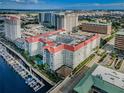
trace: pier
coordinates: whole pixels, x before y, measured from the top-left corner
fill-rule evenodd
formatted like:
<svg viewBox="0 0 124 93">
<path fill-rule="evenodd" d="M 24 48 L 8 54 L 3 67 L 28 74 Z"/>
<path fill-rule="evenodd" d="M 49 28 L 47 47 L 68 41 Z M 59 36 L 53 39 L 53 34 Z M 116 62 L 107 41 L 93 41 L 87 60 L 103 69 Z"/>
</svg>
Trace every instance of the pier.
<svg viewBox="0 0 124 93">
<path fill-rule="evenodd" d="M 41 88 L 45 86 L 43 82 L 40 80 L 34 75 L 29 71 L 20 63 L 18 59 L 15 59 L 12 55 L 7 52 L 6 47 L 4 47 L 1 43 L 0 45 L 0 54 L 5 60 L 8 65 L 12 68 L 13 68 L 13 70 L 17 73 L 24 79 L 26 84 L 36 92 L 41 89 Z"/>
</svg>

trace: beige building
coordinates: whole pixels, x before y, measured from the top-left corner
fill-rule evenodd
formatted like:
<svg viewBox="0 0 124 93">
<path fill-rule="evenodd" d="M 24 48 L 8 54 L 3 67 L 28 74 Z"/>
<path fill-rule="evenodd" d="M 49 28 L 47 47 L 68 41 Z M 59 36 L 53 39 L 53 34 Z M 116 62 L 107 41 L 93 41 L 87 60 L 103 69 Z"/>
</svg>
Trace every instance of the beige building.
<svg viewBox="0 0 124 93">
<path fill-rule="evenodd" d="M 56 13 L 55 16 L 55 21 L 56 25 L 55 23 L 56 26 L 55 26 L 57 30 L 60 29 L 64 29 L 68 32 L 71 32 L 77 25 L 78 27 L 78 14 L 74 13 L 70 13 L 66 12 L 63 13 L 63 12 L 59 13 Z"/>
<path fill-rule="evenodd" d="M 77 26 L 78 26 L 78 14 L 74 13 L 68 13 L 66 14 L 65 15 L 65 20 L 64 29 L 70 32 Z"/>
<path fill-rule="evenodd" d="M 116 33 L 115 42 L 115 48 L 119 50 L 124 50 L 124 31 L 121 31 Z"/>
<path fill-rule="evenodd" d="M 86 22 L 84 23 L 83 23 L 79 26 L 82 31 L 90 32 L 102 34 L 111 34 L 112 28 L 111 29 L 111 24 L 98 23 Z"/>
</svg>

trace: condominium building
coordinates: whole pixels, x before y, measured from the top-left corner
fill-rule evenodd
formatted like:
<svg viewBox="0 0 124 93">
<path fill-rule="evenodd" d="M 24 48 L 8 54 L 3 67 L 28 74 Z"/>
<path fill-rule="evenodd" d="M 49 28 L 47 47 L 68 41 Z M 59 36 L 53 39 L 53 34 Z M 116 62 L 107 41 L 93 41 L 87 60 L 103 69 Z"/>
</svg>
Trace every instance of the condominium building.
<svg viewBox="0 0 124 93">
<path fill-rule="evenodd" d="M 26 40 L 27 42 L 27 49 L 29 52 L 31 57 L 37 54 L 41 54 L 43 57 L 43 62 L 48 64 L 50 69 L 54 71 L 61 67 L 61 66 L 65 65 L 69 67 L 74 68 L 80 63 L 86 59 L 88 57 L 94 52 L 94 47 L 95 49 L 98 45 L 99 47 L 100 38 L 98 34 L 93 33 L 81 32 L 80 34 L 78 33 L 69 34 L 65 31 L 63 30 L 58 30 L 60 31 L 48 32 L 50 33 L 41 34 L 40 36 L 27 38 Z"/>
<path fill-rule="evenodd" d="M 39 22 L 41 25 L 48 26 L 54 26 L 55 24 L 55 14 L 48 12 L 44 13 L 39 13 Z"/>
<path fill-rule="evenodd" d="M 86 22 L 84 23 L 83 23 L 79 26 L 80 30 L 88 32 L 90 32 L 102 34 L 111 34 L 112 28 L 111 29 L 111 24 L 100 23 Z"/>
<path fill-rule="evenodd" d="M 44 13 L 39 13 L 39 17 L 38 20 L 41 25 L 43 25 L 44 21 L 44 16 L 45 18 Z"/>
<path fill-rule="evenodd" d="M 120 31 L 116 33 L 115 40 L 115 48 L 119 50 L 124 50 L 124 31 Z"/>
<path fill-rule="evenodd" d="M 124 74 L 119 72 L 103 66 L 99 65 L 95 65 L 97 64 L 93 65 L 93 67 L 89 69 L 90 70 L 85 73 L 85 76 L 81 76 L 83 77 L 79 82 L 74 88 L 74 93 L 124 93 Z"/>
<path fill-rule="evenodd" d="M 21 34 L 20 23 L 20 18 L 17 16 L 7 16 L 5 19 L 5 37 L 9 40 L 13 41 L 17 39 L 17 38 L 21 38 Z"/>
<path fill-rule="evenodd" d="M 0 32 L 4 32 L 5 27 L 4 26 L 4 19 L 6 19 L 2 16 L 0 16 Z"/>
<path fill-rule="evenodd" d="M 28 51 L 30 56 L 34 56 L 40 54 L 41 54 L 41 48 L 40 37 L 39 36 L 35 36 L 33 37 L 27 38 L 25 44 L 25 51 Z"/>
<path fill-rule="evenodd" d="M 59 14 L 61 13 L 57 14 L 55 14 L 55 26 L 54 24 L 55 29 L 60 29 L 64 28 L 64 17 L 63 13 Z"/>
<path fill-rule="evenodd" d="M 51 16 L 51 26 L 54 27 L 55 27 L 56 23 L 55 19 L 56 21 L 56 17 L 55 14 L 52 13 Z"/>
<path fill-rule="evenodd" d="M 64 29 L 69 32 L 71 32 L 77 25 L 78 27 L 78 15 L 75 13 L 68 13 L 64 12 L 66 13 L 58 13 L 54 14 L 56 15 L 56 21 L 55 19 L 56 23 L 55 28 L 58 29 Z"/>
<path fill-rule="evenodd" d="M 65 13 L 65 20 L 64 29 L 65 29 L 70 32 L 73 30 L 74 30 L 74 28 L 78 26 L 78 14 L 74 13 Z"/>
</svg>

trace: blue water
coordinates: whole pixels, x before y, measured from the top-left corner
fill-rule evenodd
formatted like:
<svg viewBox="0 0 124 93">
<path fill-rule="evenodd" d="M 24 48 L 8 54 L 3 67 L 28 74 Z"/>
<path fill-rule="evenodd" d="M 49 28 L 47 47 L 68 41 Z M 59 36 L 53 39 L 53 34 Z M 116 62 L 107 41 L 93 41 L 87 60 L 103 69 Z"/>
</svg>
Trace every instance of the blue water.
<svg viewBox="0 0 124 93">
<path fill-rule="evenodd" d="M 2 58 L 1 56 L 0 58 L 0 93 L 35 93 L 29 86 L 25 84 L 24 78 L 23 80 L 21 77 L 22 76 L 19 76 L 16 72 L 15 73 L 13 69 L 8 66 Z M 44 93 L 52 87 L 52 86 L 47 83 L 48 82 L 43 81 L 45 85 L 43 88 L 42 88 L 37 92 L 36 93 L 40 93 Z"/>
</svg>

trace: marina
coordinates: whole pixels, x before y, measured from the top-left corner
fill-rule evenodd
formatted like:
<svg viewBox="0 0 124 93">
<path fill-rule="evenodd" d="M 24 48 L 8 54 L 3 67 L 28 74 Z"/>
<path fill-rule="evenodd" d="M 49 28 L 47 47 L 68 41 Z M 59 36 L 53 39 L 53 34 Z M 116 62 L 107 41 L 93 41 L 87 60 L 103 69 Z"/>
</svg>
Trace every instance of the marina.
<svg viewBox="0 0 124 93">
<path fill-rule="evenodd" d="M 12 68 L 13 68 L 13 70 L 17 73 L 24 79 L 26 84 L 31 88 L 35 91 L 33 92 L 36 92 L 45 86 L 43 82 L 40 80 L 34 75 L 23 66 L 20 62 L 7 52 L 6 48 L 0 44 L 0 54 L 5 60 L 8 65 Z"/>
</svg>

